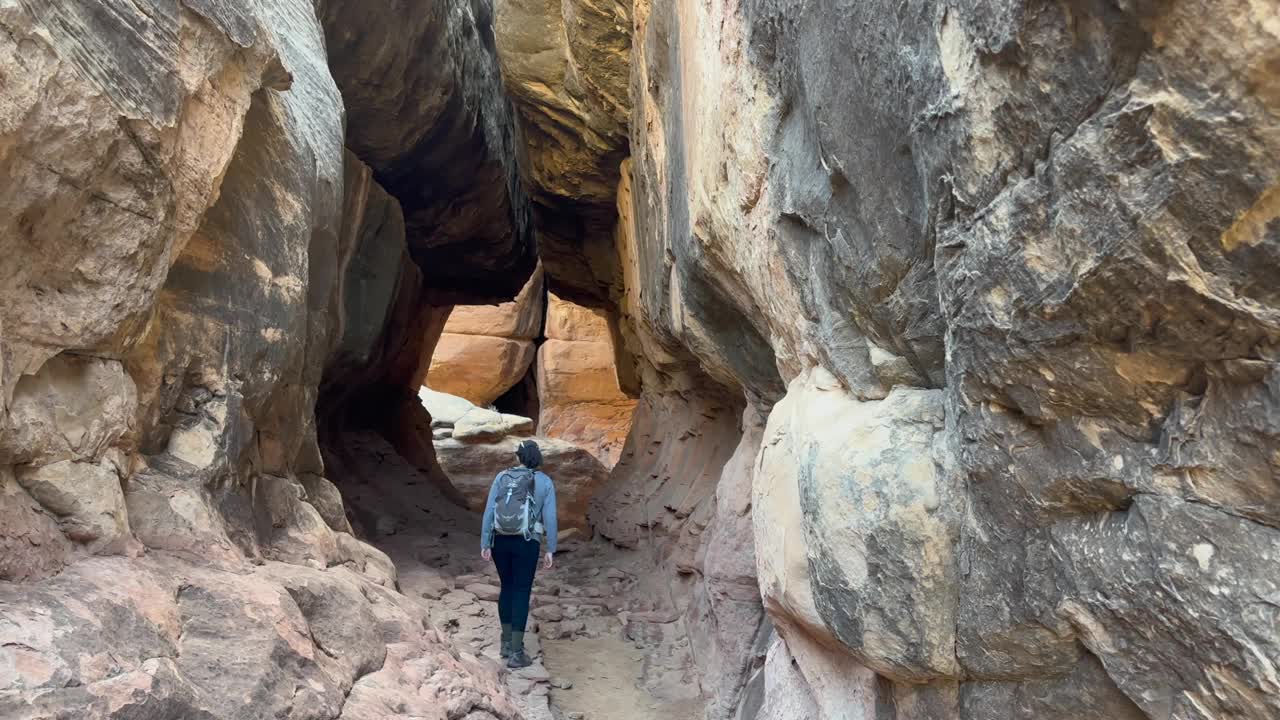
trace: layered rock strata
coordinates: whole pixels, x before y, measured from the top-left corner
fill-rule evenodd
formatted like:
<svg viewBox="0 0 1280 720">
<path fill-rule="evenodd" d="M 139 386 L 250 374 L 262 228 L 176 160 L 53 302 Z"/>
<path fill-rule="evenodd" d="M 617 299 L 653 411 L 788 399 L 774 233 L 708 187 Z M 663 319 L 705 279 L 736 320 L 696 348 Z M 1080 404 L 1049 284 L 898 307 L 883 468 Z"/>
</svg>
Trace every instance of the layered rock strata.
<svg viewBox="0 0 1280 720">
<path fill-rule="evenodd" d="M 636 401 L 623 393 L 619 383 L 614 340 L 605 312 L 574 305 L 552 294 L 548 300 L 544 342 L 539 346 L 536 367 L 536 385 L 539 395 L 539 434 L 566 441 L 585 448 L 610 468 L 617 462 L 630 429 Z"/>
<path fill-rule="evenodd" d="M 905 3 L 653 2 L 633 6 L 631 170 L 619 189 L 620 313 L 634 354 L 646 383 L 628 453 L 642 453 L 646 409 L 668 404 L 673 417 L 736 394 L 767 421 L 753 465 L 716 481 L 683 511 L 630 512 L 611 498 L 671 495 L 671 480 L 658 460 L 638 474 L 626 455 L 592 515 L 600 530 L 627 543 L 650 542 L 672 572 L 688 572 L 685 621 L 720 653 L 698 657 L 716 717 L 764 717 L 765 710 L 828 718 L 1262 718 L 1274 715 L 1277 692 L 1267 672 L 1280 638 L 1246 600 L 1274 594 L 1270 414 L 1274 297 L 1276 147 L 1275 30 L 1250 3 L 954 5 L 923 0 Z M 714 550 L 733 536 L 742 472 L 751 475 L 754 573 Z M 716 471 L 739 463 L 720 440 L 701 446 L 670 430 L 653 455 L 684 446 Z M 736 607 L 724 580 L 754 576 L 772 629 L 753 626 L 750 594 Z M 714 637 L 726 617 L 739 618 L 739 638 Z M 755 421 L 727 433 L 751 447 Z M 728 661 L 745 646 L 755 659 L 744 667 Z M 696 429 L 700 422 L 656 422 L 652 426 Z M 750 641 L 774 631 L 785 644 Z"/>
<path fill-rule="evenodd" d="M 631 50 L 631 2 L 623 0 L 571 0 L 561 3 L 538 0 L 502 0 L 494 5 L 495 46 L 502 70 L 502 78 L 519 116 L 521 169 L 531 196 L 538 237 L 539 254 L 555 291 L 568 298 L 591 304 L 608 303 L 618 280 L 618 268 L 611 241 L 615 217 L 615 191 L 619 178 L 619 163 L 627 156 L 630 103 L 628 72 Z"/>
<path fill-rule="evenodd" d="M 543 271 L 538 269 L 513 301 L 495 306 L 473 305 L 455 307 L 431 357 L 431 365 L 425 383 L 434 390 L 464 398 L 477 405 L 487 407 L 523 380 L 533 364 L 536 353 L 535 340 L 541 335 L 544 315 L 544 298 Z"/>
<path fill-rule="evenodd" d="M 397 398 L 407 384 L 420 382 L 448 308 L 431 309 L 399 204 L 344 147 L 344 102 L 330 72 L 323 30 L 312 2 L 154 2 L 0 3 L 3 85 L 0 162 L 9 178 L 0 190 L 0 248 L 7 257 L 0 283 L 0 594 L 0 715 L 7 717 L 371 718 L 406 712 L 424 717 L 517 718 L 492 668 L 463 657 L 429 627 L 425 607 L 397 592 L 397 571 L 385 555 L 358 539 L 320 449 L 317 428 L 371 424 L 371 399 Z M 532 246 L 507 223 L 497 249 L 480 239 L 471 259 L 487 269 L 518 267 Z M 476 196 L 461 192 L 439 200 L 459 212 Z"/>
</svg>

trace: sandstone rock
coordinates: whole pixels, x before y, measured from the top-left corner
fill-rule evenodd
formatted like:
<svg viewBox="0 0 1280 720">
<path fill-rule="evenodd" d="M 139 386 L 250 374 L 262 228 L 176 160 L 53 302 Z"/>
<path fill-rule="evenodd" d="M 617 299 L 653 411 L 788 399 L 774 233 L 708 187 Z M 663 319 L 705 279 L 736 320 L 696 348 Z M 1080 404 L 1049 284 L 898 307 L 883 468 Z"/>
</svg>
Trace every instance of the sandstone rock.
<svg viewBox="0 0 1280 720">
<path fill-rule="evenodd" d="M 514 300 L 496 305 L 461 305 L 454 308 L 445 327 L 446 334 L 532 340 L 540 336 L 545 312 L 544 299 L 544 272 L 539 265 Z M 443 392 L 452 392 L 441 387 Z M 479 371 L 484 368 L 472 368 Z"/>
<path fill-rule="evenodd" d="M 773 718 L 828 717 L 822 714 L 812 695 L 812 691 L 782 639 L 775 636 L 769 647 L 765 663 L 759 671 L 758 688 L 753 688 L 750 682 L 744 692 L 737 716 L 741 720 Z M 859 712 L 851 707 L 850 714 Z"/>
<path fill-rule="evenodd" d="M 522 379 L 535 358 L 536 350 L 533 341 L 474 335 L 459 335 L 446 332 L 442 337 L 432 358 L 432 365 L 426 381 L 433 390 L 463 397 L 479 406 L 487 406 Z"/>
<path fill-rule="evenodd" d="M 454 426 L 451 438 L 466 443 L 492 442 L 511 435 L 518 435 L 531 433 L 535 427 L 532 419 L 519 416 L 485 410 L 478 408 L 465 414 Z"/>
<path fill-rule="evenodd" d="M 242 562 L 243 554 L 228 536 L 224 519 L 217 511 L 209 492 L 203 485 L 199 469 L 175 459 L 159 459 L 132 477 L 124 494 L 134 534 L 147 547 L 178 552 L 221 565 L 234 566 Z"/>
<path fill-rule="evenodd" d="M 548 302 L 546 335 L 547 339 L 539 349 L 537 380 L 541 411 L 540 427 L 555 427 L 560 434 L 543 430 L 547 434 L 599 448 L 599 454 L 615 462 L 630 425 L 629 421 L 636 402 L 624 394 L 620 388 L 615 348 L 609 322 L 603 312 L 576 305 L 551 294 Z"/>
<path fill-rule="evenodd" d="M 318 573 L 307 571 L 294 565 L 267 563 L 259 569 L 284 587 L 304 617 L 313 642 L 321 652 L 315 658 L 323 666 L 336 666 L 327 669 L 331 678 L 337 679 L 344 692 L 350 691 L 348 683 L 379 669 L 385 661 L 387 647 L 379 635 L 370 634 L 369 629 L 379 623 L 359 585 L 335 572 Z"/>
<path fill-rule="evenodd" d="M 403 206 L 410 253 L 421 266 L 434 305 L 508 300 L 517 294 L 536 265 L 535 247 L 527 200 L 517 174 L 514 116 L 502 89 L 501 76 L 492 43 L 492 9 L 488 3 L 436 4 L 371 8 L 338 1 L 320 2 L 317 12 L 324 27 L 330 69 L 342 92 L 342 105 L 347 109 L 347 141 L 354 152 L 378 174 L 380 182 Z M 468 173 L 455 172 L 462 163 L 471 168 Z"/>
<path fill-rule="evenodd" d="M 737 448 L 724 466 L 716 491 L 714 515 L 705 531 L 707 537 L 702 556 L 701 587 L 697 588 L 685 613 L 693 655 L 703 659 L 697 670 L 710 717 L 729 717 L 752 670 L 752 646 L 761 632 L 765 617 L 756 573 L 755 542 L 751 512 L 753 506 L 752 473 L 764 432 L 764 419 L 752 408 L 747 408 L 742 419 L 742 437 Z M 644 622 L 651 613 L 639 612 L 631 615 L 629 619 Z"/>
<path fill-rule="evenodd" d="M 621 160 L 627 155 L 627 119 L 630 97 L 627 86 L 631 19 L 631 4 L 611 0 L 601 3 L 574 0 L 560 5 L 534 0 L 519 0 L 495 4 L 494 32 L 503 81 L 518 110 L 525 151 L 522 170 L 534 196 L 539 228 L 539 255 L 560 288 L 600 301 L 606 299 L 617 269 L 609 245 L 609 235 L 614 218 L 613 197 Z"/>
<path fill-rule="evenodd" d="M 127 344 L 166 278 L 172 258 L 183 247 L 213 200 L 241 134 L 244 115 L 274 53 L 251 22 L 218 3 L 204 3 L 206 13 L 171 3 L 145 11 L 127 3 L 111 3 L 109 12 L 96 13 L 66 2 L 26 6 L 10 4 L 3 9 L 6 92 L 0 115 L 6 165 L 1 253 L 8 259 L 0 279 L 0 322 L 8 356 L 0 371 L 5 406 L 20 375 L 37 371 L 43 361 L 65 348 L 119 350 Z"/>
<path fill-rule="evenodd" d="M 393 588 L 397 586 L 397 570 L 393 562 L 385 553 L 345 532 L 335 532 L 335 537 L 338 556 L 356 572 L 361 573 L 377 584 Z"/>
<path fill-rule="evenodd" d="M 1143 720 L 1149 717 L 1114 685 L 1100 661 L 1086 653 L 1068 676 L 1013 682 L 971 682 L 961 686 L 961 718 L 1019 719 L 1044 718 L 1048 720 L 1074 718 L 1085 720 Z"/>
<path fill-rule="evenodd" d="M 534 424 L 531 419 L 478 407 L 462 398 L 433 390 L 424 386 L 418 391 L 419 400 L 431 415 L 433 427 L 450 429 L 448 437 L 460 441 L 474 443 L 492 442 L 513 434 L 524 434 L 532 432 Z"/>
<path fill-rule="evenodd" d="M 60 529 L 55 518 L 29 495 L 17 482 L 8 468 L 0 468 L 0 580 L 16 581 L 35 580 L 54 574 L 70 560 L 73 546 Z"/>
<path fill-rule="evenodd" d="M 425 409 L 430 413 L 432 420 L 432 427 L 445 427 L 452 428 L 462 417 L 476 408 L 475 404 L 463 398 L 445 393 L 435 391 L 423 385 L 418 392 L 418 398 Z"/>
<path fill-rule="evenodd" d="M 325 477 L 311 473 L 303 473 L 297 478 L 305 491 L 305 499 L 307 503 L 314 507 L 324 521 L 333 531 L 351 533 L 351 527 L 347 518 L 340 491 L 336 486 Z"/>
<path fill-rule="evenodd" d="M 562 608 L 557 605 L 547 605 L 535 607 L 531 611 L 532 616 L 541 621 L 549 623 L 553 623 L 561 621 L 564 616 Z"/>
<path fill-rule="evenodd" d="M 63 461 L 38 467 L 20 466 L 17 473 L 17 482 L 42 506 L 58 517 L 58 523 L 64 534 L 75 542 L 85 544 L 93 551 L 110 554 L 122 552 L 131 538 L 127 507 L 118 470 L 113 462 L 105 460 L 98 464 Z"/>
<path fill-rule="evenodd" d="M 472 593 L 477 598 L 484 601 L 495 602 L 498 598 L 500 588 L 489 584 L 480 583 L 466 584 L 463 588 L 468 592 Z"/>
<path fill-rule="evenodd" d="M 758 472 L 768 475 L 780 473 L 798 486 L 813 599 L 826 625 L 863 662 L 881 674 L 907 681 L 949 676 L 959 673 L 954 651 L 956 561 L 953 552 L 959 535 L 958 492 L 939 435 L 943 425 L 942 398 L 939 392 L 895 389 L 886 400 L 861 403 L 849 399 L 832 376 L 820 370 L 793 383 L 787 397 L 773 409 Z"/>
<path fill-rule="evenodd" d="M 712 497 L 723 467 L 739 443 L 738 423 L 743 409 L 731 398 L 714 393 L 660 391 L 654 389 L 640 399 L 623 453 L 605 485 L 591 498 L 591 522 L 593 529 L 616 544 L 631 548 L 654 540 L 675 541 L 673 553 L 678 552 L 691 569 L 701 539 L 694 535 L 690 516 Z"/>
<path fill-rule="evenodd" d="M 0 463 L 11 464 L 27 463 L 41 465 L 67 460 L 97 460 L 129 430 L 136 404 L 136 391 L 132 381 L 118 361 L 62 354 L 49 359 L 35 374 L 24 376 L 17 381 L 6 419 L 0 420 Z"/>
</svg>

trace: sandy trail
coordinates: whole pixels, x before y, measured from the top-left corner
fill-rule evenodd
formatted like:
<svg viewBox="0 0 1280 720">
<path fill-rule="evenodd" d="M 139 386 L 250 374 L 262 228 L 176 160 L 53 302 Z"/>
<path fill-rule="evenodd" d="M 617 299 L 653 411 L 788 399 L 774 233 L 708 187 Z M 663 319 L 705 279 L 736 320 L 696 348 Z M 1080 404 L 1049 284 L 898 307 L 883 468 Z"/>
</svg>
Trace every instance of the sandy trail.
<svg viewBox="0 0 1280 720">
<path fill-rule="evenodd" d="M 641 581 L 650 574 L 640 553 L 622 551 L 603 541 L 562 540 L 556 568 L 536 576 L 527 649 L 535 662 L 531 667 L 506 673 L 507 684 L 529 720 L 697 720 L 704 715 L 683 626 L 655 591 Z M 343 479 L 342 492 L 368 539 L 390 556 L 398 568 L 401 591 L 426 602 L 432 623 L 466 652 L 498 662 L 497 576 L 491 564 L 478 557 L 479 516 L 446 502 L 418 470 L 407 465 L 380 437 L 364 435 L 353 438 L 344 466 L 351 476 Z"/>
</svg>

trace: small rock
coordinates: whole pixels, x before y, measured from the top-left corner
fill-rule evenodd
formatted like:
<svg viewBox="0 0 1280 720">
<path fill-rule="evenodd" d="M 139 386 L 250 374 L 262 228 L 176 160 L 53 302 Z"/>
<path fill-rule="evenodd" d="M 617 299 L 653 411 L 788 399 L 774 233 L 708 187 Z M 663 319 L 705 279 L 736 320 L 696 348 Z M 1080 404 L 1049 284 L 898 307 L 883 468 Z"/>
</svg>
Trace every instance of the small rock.
<svg viewBox="0 0 1280 720">
<path fill-rule="evenodd" d="M 464 586 L 464 590 L 472 594 L 481 600 L 490 601 L 490 602 L 497 601 L 500 591 L 498 587 L 485 583 L 472 583 Z"/>
<path fill-rule="evenodd" d="M 605 576 L 610 579 L 624 579 L 628 576 L 626 573 L 616 568 L 610 568 L 605 572 Z"/>
<path fill-rule="evenodd" d="M 530 613 L 537 619 L 546 622 L 560 622 L 564 617 L 563 609 L 558 605 L 547 605 L 545 606 L 539 606 L 533 609 Z"/>
<path fill-rule="evenodd" d="M 433 600 L 438 600 L 451 590 L 442 578 L 437 578 L 433 577 L 423 582 L 424 588 L 420 593 L 423 598 Z"/>
<path fill-rule="evenodd" d="M 586 720 L 586 714 L 582 712 L 569 712 L 565 714 L 566 720 Z"/>
<path fill-rule="evenodd" d="M 534 664 L 513 671 L 513 675 L 518 678 L 521 678 L 535 682 L 546 682 L 550 680 L 550 674 L 541 663 L 534 663 Z"/>
<path fill-rule="evenodd" d="M 572 681 L 565 679 L 555 678 L 550 681 L 550 685 L 558 689 L 565 690 L 573 689 L 574 685 Z"/>
<path fill-rule="evenodd" d="M 448 606 L 455 609 L 474 604 L 478 598 L 473 593 L 463 590 L 451 590 L 440 599 Z"/>
</svg>

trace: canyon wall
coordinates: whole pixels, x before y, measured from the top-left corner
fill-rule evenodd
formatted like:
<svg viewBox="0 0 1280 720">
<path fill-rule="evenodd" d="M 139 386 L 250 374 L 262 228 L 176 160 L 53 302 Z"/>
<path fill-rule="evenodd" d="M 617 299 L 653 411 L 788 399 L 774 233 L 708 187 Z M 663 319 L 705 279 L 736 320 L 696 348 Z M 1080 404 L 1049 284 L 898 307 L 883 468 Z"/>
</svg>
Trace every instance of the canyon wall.
<svg viewBox="0 0 1280 720">
<path fill-rule="evenodd" d="M 0 2 L 0 169 L 0 250 L 6 259 L 0 274 L 0 606 L 0 715 L 5 717 L 376 718 L 392 713 L 514 720 L 518 715 L 493 670 L 461 655 L 430 627 L 423 605 L 397 592 L 396 569 L 384 554 L 358 539 L 334 478 L 343 482 L 341 445 L 319 447 L 351 426 L 401 428 L 423 412 L 415 396 L 453 297 L 479 303 L 515 293 L 533 267 L 534 248 L 514 162 L 512 112 L 497 77 L 485 1 L 412 10 L 379 21 L 395 35 L 372 50 L 336 29 L 354 30 L 350 10 L 298 0 L 228 3 L 213 0 L 19 2 Z M 342 71 L 366 64 L 366 52 L 388 62 L 399 56 L 421 72 L 404 136 L 387 138 L 366 121 L 386 99 L 352 92 Z M 452 150 L 488 172 L 402 199 L 388 192 L 409 173 L 456 163 Z M 419 65 L 417 51 L 433 47 L 439 62 Z M 457 276 L 439 273 L 458 255 Z M 420 448 L 431 465 L 429 428 Z M 423 107 L 416 95 L 442 101 Z"/>
<path fill-rule="evenodd" d="M 675 597 L 695 638 L 712 717 L 771 717 L 769 707 L 825 718 L 1265 718 L 1280 712 L 1273 671 L 1280 649 L 1269 600 L 1277 591 L 1275 373 L 1278 143 L 1277 31 L 1272 10 L 1251 2 L 791 2 L 776 0 L 652 1 L 633 6 L 631 159 L 620 189 L 618 308 L 645 386 L 633 434 L 610 488 L 594 504 L 596 529 L 620 543 L 650 547 L 683 582 Z"/>
<path fill-rule="evenodd" d="M 566 449 L 584 468 L 566 517 L 650 558 L 668 593 L 647 616 L 681 618 L 711 718 L 860 720 L 1259 719 L 1280 715 L 1278 415 L 1280 30 L 1267 0 L 863 0 L 451 0 L 447 2 L 304 0 L 0 0 L 0 539 L 0 715 L 6 717 L 374 718 L 397 714 L 477 720 L 518 717 L 496 674 L 431 631 L 422 605 L 398 592 L 396 570 L 343 501 L 343 486 L 363 480 L 344 439 L 372 429 L 458 504 L 479 493 L 452 487 L 435 452 L 474 464 L 454 418 L 433 420 L 417 396 L 454 305 L 510 302 L 541 271 L 551 307 L 497 323 L 463 314 L 452 325 L 519 344 L 518 359 L 483 391 L 527 379 L 534 338 L 546 337 L 535 372 L 541 420 L 617 463 L 608 479 L 587 450 Z M 589 403 L 635 412 L 621 448 L 619 413 L 582 410 Z"/>
</svg>

